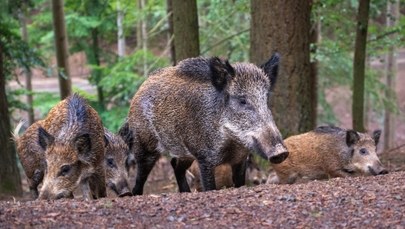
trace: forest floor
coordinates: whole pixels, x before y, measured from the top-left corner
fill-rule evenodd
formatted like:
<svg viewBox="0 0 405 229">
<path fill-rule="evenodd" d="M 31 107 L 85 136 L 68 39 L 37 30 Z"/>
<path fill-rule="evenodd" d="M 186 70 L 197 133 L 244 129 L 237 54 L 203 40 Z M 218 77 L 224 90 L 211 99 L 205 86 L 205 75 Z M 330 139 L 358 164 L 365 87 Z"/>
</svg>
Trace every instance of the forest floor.
<svg viewBox="0 0 405 229">
<path fill-rule="evenodd" d="M 26 180 L 23 176 L 24 198 L 3 197 L 3 201 L 0 201 L 0 228 L 24 228 L 28 227 L 55 228 L 131 228 L 221 228 L 257 228 L 261 227 L 290 228 L 405 228 L 405 146 L 379 153 L 381 161 L 389 170 L 390 174 L 374 177 L 338 178 L 325 181 L 315 181 L 304 184 L 282 185 L 270 185 L 264 184 L 236 189 L 234 188 L 208 192 L 180 194 L 176 192 L 177 187 L 169 161 L 166 157 L 161 158 L 153 170 L 146 184 L 144 196 L 117 198 L 110 196 L 99 200 L 85 201 L 81 199 L 50 201 L 32 201 L 27 190 Z M 347 108 L 352 95 L 343 88 L 333 92 L 327 99 L 331 103 L 342 127 L 350 126 L 350 113 Z M 399 63 L 396 89 L 400 110 L 405 113 L 405 61 Z M 58 91 L 57 82 L 51 78 L 41 78 L 33 83 L 35 90 Z M 86 74 L 86 69 L 75 68 L 78 76 L 73 78 L 73 84 L 87 91 L 94 90 L 83 77 L 77 77 Z M 405 143 L 405 123 L 403 117 L 399 117 L 396 132 L 397 147 Z M 371 118 L 369 128 L 379 128 L 381 121 Z M 77 57 L 77 62 L 86 62 Z M 401 54 L 405 60 L 405 49 Z M 131 186 L 135 182 L 132 177 Z M 263 171 L 266 175 L 270 171 Z"/>
</svg>

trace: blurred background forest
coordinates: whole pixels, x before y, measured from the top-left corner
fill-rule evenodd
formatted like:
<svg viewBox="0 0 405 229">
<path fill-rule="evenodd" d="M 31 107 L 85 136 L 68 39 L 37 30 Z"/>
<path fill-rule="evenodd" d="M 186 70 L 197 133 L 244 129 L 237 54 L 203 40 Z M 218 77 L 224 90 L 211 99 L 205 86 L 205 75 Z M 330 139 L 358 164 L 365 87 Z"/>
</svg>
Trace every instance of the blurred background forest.
<svg viewBox="0 0 405 229">
<path fill-rule="evenodd" d="M 105 126 L 115 132 L 123 122 L 127 114 L 130 100 L 150 72 L 162 67 L 173 65 L 185 58 L 197 56 L 220 56 L 233 62 L 249 62 L 261 64 L 276 51 L 281 54 L 281 67 L 279 77 L 271 103 L 276 123 L 285 137 L 307 131 L 321 124 L 331 124 L 360 131 L 372 131 L 378 128 L 384 130 L 381 150 L 390 150 L 405 144 L 405 33 L 405 0 L 307 0 L 303 1 L 217 0 L 53 0 L 0 0 L 0 109 L 1 115 L 0 192 L 12 193 L 17 184 L 7 180 L 5 174 L 17 174 L 12 165 L 16 159 L 10 132 L 20 120 L 26 120 L 25 128 L 37 120 L 42 119 L 59 100 L 74 92 L 83 95 L 99 113 Z"/>
</svg>

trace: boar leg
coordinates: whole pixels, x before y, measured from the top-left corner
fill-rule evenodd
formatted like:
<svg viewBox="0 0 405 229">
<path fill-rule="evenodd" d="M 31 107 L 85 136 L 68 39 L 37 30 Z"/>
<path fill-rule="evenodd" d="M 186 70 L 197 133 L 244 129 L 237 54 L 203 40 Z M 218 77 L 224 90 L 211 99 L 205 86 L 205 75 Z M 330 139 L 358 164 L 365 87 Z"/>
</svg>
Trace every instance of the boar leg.
<svg viewBox="0 0 405 229">
<path fill-rule="evenodd" d="M 89 178 L 85 178 L 87 179 L 83 179 L 80 183 L 80 186 L 82 191 L 83 197 L 86 200 L 91 200 L 93 198 L 89 184 Z"/>
<path fill-rule="evenodd" d="M 235 187 L 240 187 L 244 185 L 245 185 L 246 169 L 246 160 L 244 160 L 240 163 L 232 166 L 232 176 L 233 182 Z"/>
<path fill-rule="evenodd" d="M 133 195 L 142 195 L 143 191 L 144 185 L 148 177 L 148 176 L 156 162 L 159 158 L 160 156 L 159 152 L 155 151 L 154 152 L 142 151 L 143 152 L 138 152 L 135 154 L 136 156 L 137 171 L 136 180 L 135 186 L 132 191 Z"/>
<path fill-rule="evenodd" d="M 37 199 L 39 195 L 38 188 L 39 185 L 42 181 L 44 176 L 44 172 L 42 170 L 36 169 L 32 178 L 28 180 L 30 192 L 31 192 L 34 199 Z"/>
<path fill-rule="evenodd" d="M 215 166 L 212 165 L 208 163 L 204 160 L 198 160 L 200 171 L 201 177 L 201 181 L 204 191 L 215 190 L 216 190 L 215 177 Z"/>
<path fill-rule="evenodd" d="M 89 179 L 89 183 L 90 189 L 94 199 L 102 198 L 106 197 L 106 191 L 105 178 L 102 177 L 105 177 L 99 174 L 95 174 L 90 177 Z"/>
<path fill-rule="evenodd" d="M 175 175 L 179 189 L 179 192 L 191 192 L 189 186 L 187 182 L 186 175 L 186 171 L 191 165 L 193 161 L 193 159 L 179 158 L 172 158 L 171 163 L 172 166 L 174 170 Z"/>
</svg>

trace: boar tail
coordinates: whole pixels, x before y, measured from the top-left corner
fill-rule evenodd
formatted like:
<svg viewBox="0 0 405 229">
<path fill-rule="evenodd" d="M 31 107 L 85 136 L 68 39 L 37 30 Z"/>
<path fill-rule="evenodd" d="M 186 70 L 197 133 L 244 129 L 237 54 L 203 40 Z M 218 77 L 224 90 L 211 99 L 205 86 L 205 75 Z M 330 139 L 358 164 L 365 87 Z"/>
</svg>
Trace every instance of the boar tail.
<svg viewBox="0 0 405 229">
<path fill-rule="evenodd" d="M 22 127 L 25 123 L 25 121 L 24 120 L 20 120 L 19 122 L 12 133 L 12 138 L 15 142 L 16 141 L 19 139 L 19 133 Z"/>
</svg>

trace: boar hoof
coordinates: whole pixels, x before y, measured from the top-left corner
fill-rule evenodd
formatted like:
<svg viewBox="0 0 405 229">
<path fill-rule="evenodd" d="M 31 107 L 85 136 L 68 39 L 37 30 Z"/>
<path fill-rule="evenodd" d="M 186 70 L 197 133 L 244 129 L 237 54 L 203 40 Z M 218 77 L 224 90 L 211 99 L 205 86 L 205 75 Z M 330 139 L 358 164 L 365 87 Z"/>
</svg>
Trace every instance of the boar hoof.
<svg viewBox="0 0 405 229">
<path fill-rule="evenodd" d="M 284 152 L 280 153 L 276 155 L 272 156 L 269 158 L 270 162 L 274 164 L 278 164 L 282 162 L 288 157 L 289 153 L 290 152 Z"/>
</svg>

